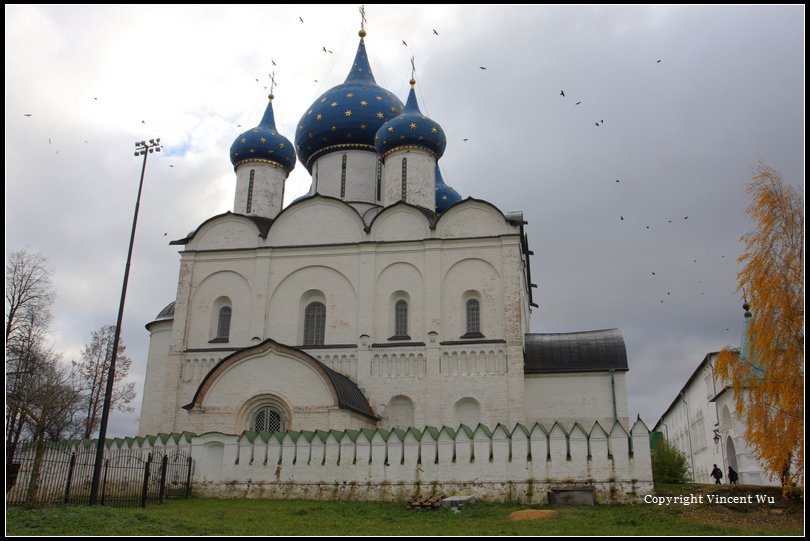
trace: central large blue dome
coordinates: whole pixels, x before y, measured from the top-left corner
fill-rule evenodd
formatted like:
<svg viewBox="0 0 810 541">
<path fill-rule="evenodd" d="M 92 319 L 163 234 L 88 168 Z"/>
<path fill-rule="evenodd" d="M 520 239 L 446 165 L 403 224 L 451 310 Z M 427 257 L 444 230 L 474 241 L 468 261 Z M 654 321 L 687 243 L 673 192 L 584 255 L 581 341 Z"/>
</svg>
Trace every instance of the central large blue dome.
<svg viewBox="0 0 810 541">
<path fill-rule="evenodd" d="M 344 83 L 333 87 L 318 98 L 302 117 L 298 124 L 295 141 L 298 158 L 311 174 L 312 165 L 317 158 L 327 153 L 349 149 L 361 149 L 375 151 L 374 140 L 376 132 L 384 122 L 399 115 L 403 109 L 403 104 L 395 95 L 377 85 L 369 64 L 363 39 L 361 38 L 352 68 Z"/>
</svg>

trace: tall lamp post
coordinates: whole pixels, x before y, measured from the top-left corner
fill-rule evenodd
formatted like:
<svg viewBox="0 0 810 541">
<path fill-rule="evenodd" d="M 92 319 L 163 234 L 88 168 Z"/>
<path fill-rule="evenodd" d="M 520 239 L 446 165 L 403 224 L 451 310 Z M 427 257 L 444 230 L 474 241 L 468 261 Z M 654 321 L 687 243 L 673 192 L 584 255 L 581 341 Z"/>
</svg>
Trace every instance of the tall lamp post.
<svg viewBox="0 0 810 541">
<path fill-rule="evenodd" d="M 98 436 L 98 440 L 90 496 L 90 505 L 95 505 L 98 500 L 99 485 L 101 474 L 108 420 L 114 384 L 115 366 L 120 335 L 134 241 L 147 159 L 149 154 L 161 151 L 160 138 L 135 143 L 135 156 L 143 156 L 143 161 L 134 214 L 122 288 L 116 325 L 109 371 L 107 378 L 105 394 Z"/>
</svg>

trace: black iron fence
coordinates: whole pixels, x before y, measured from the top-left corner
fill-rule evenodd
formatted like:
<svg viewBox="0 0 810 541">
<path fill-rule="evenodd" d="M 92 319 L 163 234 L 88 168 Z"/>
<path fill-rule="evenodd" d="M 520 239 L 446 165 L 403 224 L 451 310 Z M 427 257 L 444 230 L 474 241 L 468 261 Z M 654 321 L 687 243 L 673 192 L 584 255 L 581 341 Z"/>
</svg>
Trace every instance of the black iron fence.
<svg viewBox="0 0 810 541">
<path fill-rule="evenodd" d="M 144 506 L 148 503 L 161 503 L 168 499 L 183 499 L 190 495 L 194 464 L 193 459 L 181 450 L 157 448 L 148 453 L 127 449 L 107 449 L 104 454 L 99 499 L 101 505 L 124 507 Z M 96 449 L 73 449 L 58 445 L 48 445 L 38 460 L 35 445 L 21 447 L 16 454 L 13 463 L 7 466 L 7 504 L 40 506 L 70 504 L 87 505 L 89 500 Z"/>
</svg>

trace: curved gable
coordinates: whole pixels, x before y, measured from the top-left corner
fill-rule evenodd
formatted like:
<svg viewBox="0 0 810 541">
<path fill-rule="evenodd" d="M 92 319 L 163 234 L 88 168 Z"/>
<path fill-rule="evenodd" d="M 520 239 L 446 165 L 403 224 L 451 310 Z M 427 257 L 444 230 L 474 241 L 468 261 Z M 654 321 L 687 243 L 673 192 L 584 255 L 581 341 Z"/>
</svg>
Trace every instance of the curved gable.
<svg viewBox="0 0 810 541">
<path fill-rule="evenodd" d="M 430 230 L 432 226 L 431 216 L 426 214 L 422 209 L 406 203 L 398 202 L 380 211 L 371 221 L 369 228 L 372 239 L 376 241 L 396 241 L 421 240 L 431 236 Z"/>
<path fill-rule="evenodd" d="M 446 238 L 463 238 L 492 236 L 513 233 L 515 232 L 506 218 L 498 208 L 488 202 L 471 198 L 467 198 L 451 207 L 440 216 L 436 226 L 437 237 Z"/>
<path fill-rule="evenodd" d="M 363 240 L 365 225 L 355 209 L 338 199 L 316 195 L 296 202 L 284 209 L 278 216 L 269 231 L 267 244 L 271 246 L 289 246 L 323 244 L 357 243 Z"/>
<path fill-rule="evenodd" d="M 229 378 L 236 381 L 226 382 L 233 386 L 266 385 L 267 379 L 262 382 L 256 371 L 261 368 L 272 368 L 265 371 L 271 374 L 274 361 L 278 366 L 279 377 L 298 377 L 298 383 L 308 384 L 312 402 L 322 400 L 325 396 L 319 396 L 318 389 L 307 376 L 314 375 L 328 395 L 329 405 L 351 410 L 375 420 L 377 419 L 368 401 L 356 384 L 346 377 L 328 368 L 316 359 L 302 351 L 268 339 L 259 344 L 236 352 L 224 358 L 203 378 L 190 403 L 181 407 L 187 410 L 203 407 L 210 400 L 218 385 L 222 385 Z M 296 366 L 301 369 L 294 373 L 289 369 Z M 296 396 L 296 402 L 301 402 L 301 396 Z M 245 370 L 239 371 L 240 365 L 244 365 Z M 279 357 L 283 362 L 278 362 Z"/>
<path fill-rule="evenodd" d="M 268 229 L 272 221 L 266 218 L 242 215 L 228 211 L 206 220 L 184 238 L 171 241 L 169 245 L 187 245 L 187 250 L 205 250 L 243 248 L 254 248 L 260 244 L 260 238 L 265 237 Z"/>
</svg>

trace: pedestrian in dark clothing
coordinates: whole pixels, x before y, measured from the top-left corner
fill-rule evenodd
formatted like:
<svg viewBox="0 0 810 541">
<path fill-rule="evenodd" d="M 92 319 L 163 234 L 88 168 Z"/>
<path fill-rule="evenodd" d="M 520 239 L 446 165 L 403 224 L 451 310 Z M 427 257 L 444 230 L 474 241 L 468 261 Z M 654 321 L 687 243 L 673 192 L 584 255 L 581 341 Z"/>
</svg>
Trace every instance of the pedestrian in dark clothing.
<svg viewBox="0 0 810 541">
<path fill-rule="evenodd" d="M 718 468 L 716 464 L 713 464 L 713 469 L 710 475 L 715 479 L 715 484 L 719 485 L 721 483 L 720 479 L 724 476 L 723 475 L 722 471 Z"/>
<path fill-rule="evenodd" d="M 728 472 L 728 479 L 730 484 L 735 485 L 737 484 L 738 478 L 738 473 L 730 466 L 729 465 Z"/>
</svg>

